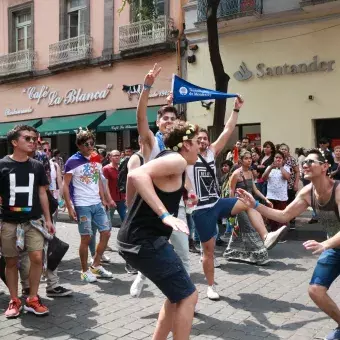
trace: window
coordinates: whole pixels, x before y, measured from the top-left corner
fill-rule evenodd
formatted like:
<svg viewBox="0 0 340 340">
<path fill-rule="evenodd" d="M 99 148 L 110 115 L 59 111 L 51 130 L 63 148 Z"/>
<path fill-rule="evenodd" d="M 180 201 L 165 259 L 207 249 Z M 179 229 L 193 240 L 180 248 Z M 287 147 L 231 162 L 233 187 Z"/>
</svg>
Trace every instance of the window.
<svg viewBox="0 0 340 340">
<path fill-rule="evenodd" d="M 68 37 L 71 38 L 79 36 L 84 34 L 85 32 L 85 21 L 86 7 L 85 0 L 69 0 L 68 5 L 68 26 L 69 28 L 68 33 Z"/>
<path fill-rule="evenodd" d="M 31 15 L 30 11 L 25 11 L 27 12 L 20 12 L 15 15 L 15 30 L 16 34 L 15 38 L 16 44 L 15 50 L 16 52 L 32 48 L 33 47 L 32 40 L 32 28 Z"/>
<path fill-rule="evenodd" d="M 132 9 L 132 21 L 135 22 L 146 20 L 150 19 L 152 16 L 152 14 L 147 6 L 148 6 L 148 2 L 150 2 L 150 0 L 139 0 L 139 6 L 137 7 L 134 6 Z M 156 16 L 160 16 L 165 15 L 165 2 L 168 0 L 154 0 L 154 4 L 155 12 Z"/>
</svg>

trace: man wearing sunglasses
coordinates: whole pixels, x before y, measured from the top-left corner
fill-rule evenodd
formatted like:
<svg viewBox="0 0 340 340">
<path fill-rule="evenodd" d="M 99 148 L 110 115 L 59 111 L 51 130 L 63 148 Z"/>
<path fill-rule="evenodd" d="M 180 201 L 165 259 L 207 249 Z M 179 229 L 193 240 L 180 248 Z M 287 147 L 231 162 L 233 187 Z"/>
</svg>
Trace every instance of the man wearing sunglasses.
<svg viewBox="0 0 340 340">
<path fill-rule="evenodd" d="M 18 317 L 22 309 L 22 305 L 18 297 L 18 259 L 19 253 L 18 249 L 27 250 L 30 261 L 30 270 L 29 274 L 30 290 L 24 307 L 26 311 L 39 315 L 49 314 L 48 308 L 43 305 L 37 294 L 43 265 L 43 250 L 45 246 L 45 237 L 55 232 L 50 215 L 48 198 L 46 192 L 46 187 L 49 183 L 43 167 L 41 163 L 29 157 L 34 150 L 37 139 L 37 132 L 32 126 L 18 125 L 7 133 L 8 143 L 12 145 L 14 150 L 12 155 L 7 156 L 0 160 L 0 195 L 2 203 L 2 207 L 0 219 L 2 220 L 1 237 L 2 253 L 6 260 L 6 281 L 10 292 L 11 300 L 5 314 L 8 319 Z M 41 219 L 44 214 L 45 222 Z"/>
<path fill-rule="evenodd" d="M 304 177 L 312 182 L 300 191 L 294 201 L 287 206 L 283 211 L 274 210 L 261 204 L 252 197 L 252 195 L 243 190 L 238 189 L 239 199 L 249 206 L 255 209 L 267 218 L 283 223 L 285 223 L 298 216 L 306 210 L 310 205 L 317 213 L 321 224 L 325 227 L 328 237 L 326 241 L 320 243 L 314 240 L 307 240 L 303 245 L 306 249 L 311 251 L 315 254 L 321 254 L 318 261 L 311 279 L 309 289 L 309 295 L 318 307 L 334 320 L 339 325 L 324 339 L 329 340 L 340 340 L 340 311 L 336 304 L 327 293 L 330 286 L 340 274 L 340 220 L 339 216 L 340 206 L 340 181 L 335 181 L 327 176 L 329 165 L 320 151 L 315 149 L 308 152 L 306 159 L 302 162 Z"/>
<path fill-rule="evenodd" d="M 101 177 L 101 173 L 102 167 L 98 155 L 93 153 L 95 141 L 95 136 L 91 131 L 85 130 L 80 130 L 76 137 L 76 144 L 79 151 L 68 159 L 65 165 L 64 186 L 64 195 L 65 203 L 69 213 L 70 218 L 78 222 L 78 227 L 81 238 L 79 251 L 82 269 L 81 278 L 83 281 L 91 283 L 97 281 L 97 277 L 112 278 L 112 273 L 104 269 L 100 264 L 102 256 L 107 246 L 110 235 L 110 224 L 104 206 L 106 202 L 104 195 L 104 189 Z M 94 234 L 93 227 L 100 232 L 100 238 L 92 264 L 90 268 L 88 266 L 88 247 Z"/>
</svg>

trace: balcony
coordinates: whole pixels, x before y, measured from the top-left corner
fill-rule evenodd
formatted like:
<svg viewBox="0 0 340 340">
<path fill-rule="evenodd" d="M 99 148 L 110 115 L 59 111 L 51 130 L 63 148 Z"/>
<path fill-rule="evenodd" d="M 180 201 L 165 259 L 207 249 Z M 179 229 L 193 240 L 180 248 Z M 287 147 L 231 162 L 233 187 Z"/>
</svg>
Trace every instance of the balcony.
<svg viewBox="0 0 340 340">
<path fill-rule="evenodd" d="M 60 41 L 56 43 L 49 45 L 49 70 L 55 70 L 64 69 L 78 67 L 88 63 L 91 57 L 92 53 L 92 38 L 87 35 L 80 35 L 80 36 Z"/>
<path fill-rule="evenodd" d="M 217 13 L 217 18 L 221 20 L 230 20 L 247 17 L 258 16 L 262 15 L 263 5 L 263 0 L 221 0 Z M 197 20 L 199 24 L 207 20 L 207 0 L 198 0 Z"/>
<path fill-rule="evenodd" d="M 165 16 L 161 16 L 154 20 L 146 20 L 129 24 L 130 25 L 119 26 L 119 47 L 122 57 L 134 56 L 147 53 L 154 51 L 174 49 L 173 36 L 176 32 L 174 25 L 173 19 Z"/>
<path fill-rule="evenodd" d="M 24 50 L 22 51 L 16 52 L 1 56 L 0 57 L 0 78 L 1 82 L 6 82 L 10 80 L 23 79 L 31 76 L 34 69 L 35 52 L 32 50 Z"/>
<path fill-rule="evenodd" d="M 299 2 L 302 9 L 307 12 L 321 11 L 325 11 L 340 10 L 340 1 L 338 0 L 303 0 Z"/>
</svg>

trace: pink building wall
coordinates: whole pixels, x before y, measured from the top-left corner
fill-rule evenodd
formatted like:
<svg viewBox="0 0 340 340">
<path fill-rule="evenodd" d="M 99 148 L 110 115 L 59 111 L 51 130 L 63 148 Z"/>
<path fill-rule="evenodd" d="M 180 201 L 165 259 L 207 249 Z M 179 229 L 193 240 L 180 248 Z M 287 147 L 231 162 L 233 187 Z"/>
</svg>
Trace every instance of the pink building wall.
<svg viewBox="0 0 340 340">
<path fill-rule="evenodd" d="M 171 89 L 172 74 L 176 72 L 176 54 L 170 54 L 157 57 L 150 56 L 142 59 L 126 61 L 114 64 L 113 68 L 100 69 L 99 67 L 61 73 L 53 76 L 28 81 L 17 84 L 2 85 L 0 88 L 0 123 L 5 122 L 72 115 L 124 108 L 133 108 L 137 106 L 138 99 L 135 94 L 130 102 L 128 95 L 122 91 L 122 85 L 129 85 L 142 84 L 146 73 L 151 69 L 156 61 L 163 68 L 151 92 Z M 39 92 L 42 86 L 48 86 L 50 91 L 57 91 L 60 96 L 64 96 L 68 90 L 81 88 L 85 92 L 94 92 L 106 89 L 108 84 L 112 84 L 113 87 L 106 99 L 89 102 L 73 104 L 68 105 L 64 104 L 49 107 L 47 98 L 42 99 L 39 104 L 34 100 L 30 100 L 24 90 L 34 86 Z M 5 114 L 5 109 L 18 110 L 22 110 L 30 108 L 34 109 L 32 113 L 7 116 Z M 166 97 L 154 98 L 149 100 L 149 106 L 166 104 Z"/>
<path fill-rule="evenodd" d="M 104 40 L 104 4 L 103 0 L 91 0 L 90 7 L 90 26 L 91 24 L 90 34 L 93 39 L 93 50 L 92 57 L 96 58 L 101 56 L 103 48 Z"/>
</svg>

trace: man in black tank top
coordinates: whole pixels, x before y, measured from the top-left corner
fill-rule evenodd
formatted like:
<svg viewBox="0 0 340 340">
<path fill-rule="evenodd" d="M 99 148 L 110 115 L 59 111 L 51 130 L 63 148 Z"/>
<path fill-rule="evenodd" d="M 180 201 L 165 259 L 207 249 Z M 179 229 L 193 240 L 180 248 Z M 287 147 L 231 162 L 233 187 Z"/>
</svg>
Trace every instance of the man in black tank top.
<svg viewBox="0 0 340 340">
<path fill-rule="evenodd" d="M 336 304 L 327 293 L 330 286 L 340 274 L 340 220 L 339 216 L 340 204 L 340 182 L 330 179 L 327 175 L 329 165 L 324 157 L 319 150 L 314 149 L 309 151 L 306 158 L 302 163 L 303 166 L 304 178 L 312 182 L 303 188 L 292 203 L 288 205 L 286 209 L 282 211 L 275 210 L 262 205 L 252 197 L 252 195 L 241 189 L 237 190 L 241 200 L 249 206 L 254 208 L 267 218 L 283 223 L 287 222 L 303 213 L 310 206 L 317 211 L 321 223 L 327 231 L 327 240 L 320 243 L 313 240 L 306 241 L 304 244 L 305 249 L 310 250 L 315 254 L 321 254 L 314 271 L 309 288 L 309 295 L 318 307 L 331 317 L 339 325 L 330 334 L 325 337 L 326 340 L 335 340 L 340 339 L 340 310 Z"/>
<path fill-rule="evenodd" d="M 155 159 L 128 173 L 127 188 L 127 194 L 133 192 L 137 193 L 126 218 L 118 233 L 117 240 L 119 251 L 123 258 L 131 265 L 152 281 L 163 293 L 167 298 L 161 310 L 153 339 L 166 339 L 171 330 L 175 339 L 189 339 L 195 307 L 197 302 L 198 294 L 182 262 L 168 241 L 173 230 L 189 233 L 187 225 L 176 217 L 178 212 L 180 200 L 183 194 L 185 179 L 185 171 L 188 164 L 195 164 L 198 151 L 198 127 L 178 120 L 165 135 L 164 145 L 174 151 L 164 151 Z"/>
</svg>

